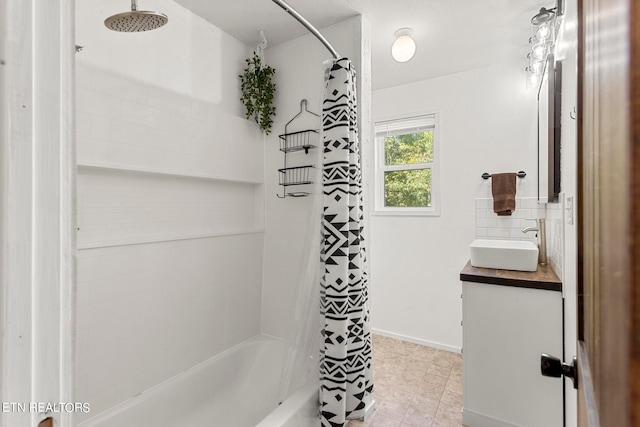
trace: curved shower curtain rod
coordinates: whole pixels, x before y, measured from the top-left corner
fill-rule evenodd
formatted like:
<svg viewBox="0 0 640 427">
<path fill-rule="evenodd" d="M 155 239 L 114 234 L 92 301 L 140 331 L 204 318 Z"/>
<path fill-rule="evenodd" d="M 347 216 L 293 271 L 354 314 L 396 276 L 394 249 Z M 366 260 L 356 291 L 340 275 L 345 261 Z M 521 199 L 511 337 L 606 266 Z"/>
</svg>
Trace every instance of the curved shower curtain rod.
<svg viewBox="0 0 640 427">
<path fill-rule="evenodd" d="M 335 60 L 340 59 L 340 55 L 338 53 L 317 29 L 311 24 L 303 17 L 283 0 L 271 0 L 278 5 L 297 20 L 315 36 L 331 53 Z"/>
</svg>

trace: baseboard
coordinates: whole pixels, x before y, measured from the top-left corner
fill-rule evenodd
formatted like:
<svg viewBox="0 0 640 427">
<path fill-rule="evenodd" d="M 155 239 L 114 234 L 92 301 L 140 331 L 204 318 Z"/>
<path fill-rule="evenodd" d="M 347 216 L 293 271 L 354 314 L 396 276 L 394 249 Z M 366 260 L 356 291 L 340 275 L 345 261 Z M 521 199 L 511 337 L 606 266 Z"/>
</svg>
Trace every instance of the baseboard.
<svg viewBox="0 0 640 427">
<path fill-rule="evenodd" d="M 469 427 L 522 427 L 522 426 L 515 424 L 510 423 L 503 420 L 498 419 L 479 413 L 473 411 L 468 409 L 462 408 L 462 425 Z"/>
<path fill-rule="evenodd" d="M 364 418 L 366 418 L 370 416 L 373 412 L 375 408 L 375 400 L 372 399 L 369 404 L 365 407 L 365 414 Z"/>
<path fill-rule="evenodd" d="M 431 341 L 421 339 L 404 335 L 386 331 L 381 329 L 371 328 L 372 333 L 396 339 L 408 342 L 410 342 L 426 346 L 443 350 L 456 353 L 461 353 L 461 347 L 457 347 Z"/>
</svg>

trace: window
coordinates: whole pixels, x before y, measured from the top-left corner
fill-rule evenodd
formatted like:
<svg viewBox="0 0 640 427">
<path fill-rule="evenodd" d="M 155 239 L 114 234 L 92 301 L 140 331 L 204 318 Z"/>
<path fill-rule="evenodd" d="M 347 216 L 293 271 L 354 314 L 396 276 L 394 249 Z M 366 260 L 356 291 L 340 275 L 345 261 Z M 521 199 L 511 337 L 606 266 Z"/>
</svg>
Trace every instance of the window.
<svg viewBox="0 0 640 427">
<path fill-rule="evenodd" d="M 376 153 L 376 178 L 375 211 L 379 213 L 421 215 L 437 215 L 437 149 L 438 144 L 437 113 L 419 116 L 376 122 L 375 127 Z"/>
</svg>

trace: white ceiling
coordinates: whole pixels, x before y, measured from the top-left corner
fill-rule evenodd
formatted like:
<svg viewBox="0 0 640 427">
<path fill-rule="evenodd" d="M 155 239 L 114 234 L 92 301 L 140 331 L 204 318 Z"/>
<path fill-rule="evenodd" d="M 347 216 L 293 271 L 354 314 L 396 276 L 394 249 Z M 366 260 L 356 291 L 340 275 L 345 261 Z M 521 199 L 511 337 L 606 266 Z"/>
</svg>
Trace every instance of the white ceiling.
<svg viewBox="0 0 640 427">
<path fill-rule="evenodd" d="M 371 24 L 372 48 L 372 89 L 389 87 L 509 61 L 521 60 L 525 68 L 530 32 L 530 18 L 542 7 L 554 7 L 553 2 L 541 0 L 303 0 L 288 0 L 288 4 L 319 29 L 361 13 Z M 260 39 L 259 30 L 264 30 L 270 46 L 304 35 L 308 31 L 292 17 L 270 0 L 175 0 L 180 4 L 250 46 L 255 46 Z M 389 55 L 395 31 L 403 26 L 415 29 L 413 36 L 417 44 L 417 52 L 412 60 L 403 64 L 396 63 Z"/>
</svg>

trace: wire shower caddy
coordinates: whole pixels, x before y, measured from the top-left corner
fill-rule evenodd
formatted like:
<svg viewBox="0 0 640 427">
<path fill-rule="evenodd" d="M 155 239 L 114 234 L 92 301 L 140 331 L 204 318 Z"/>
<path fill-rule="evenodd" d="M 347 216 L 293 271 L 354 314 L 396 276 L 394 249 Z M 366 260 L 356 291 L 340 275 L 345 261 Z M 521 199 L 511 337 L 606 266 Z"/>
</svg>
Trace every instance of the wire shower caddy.
<svg viewBox="0 0 640 427">
<path fill-rule="evenodd" d="M 280 149 L 284 154 L 284 168 L 278 169 L 279 175 L 279 183 L 283 188 L 283 195 L 277 194 L 278 198 L 295 197 L 305 197 L 310 194 L 305 191 L 297 191 L 287 192 L 286 188 L 290 186 L 312 184 L 311 171 L 315 166 L 309 165 L 287 167 L 287 153 L 302 151 L 307 155 L 309 150 L 317 147 L 320 132 L 316 129 L 307 129 L 299 131 L 288 132 L 289 125 L 302 115 L 303 113 L 307 113 L 319 119 L 319 115 L 307 109 L 307 99 L 302 99 L 300 105 L 300 112 L 293 117 L 285 126 L 285 133 L 280 135 Z"/>
</svg>

